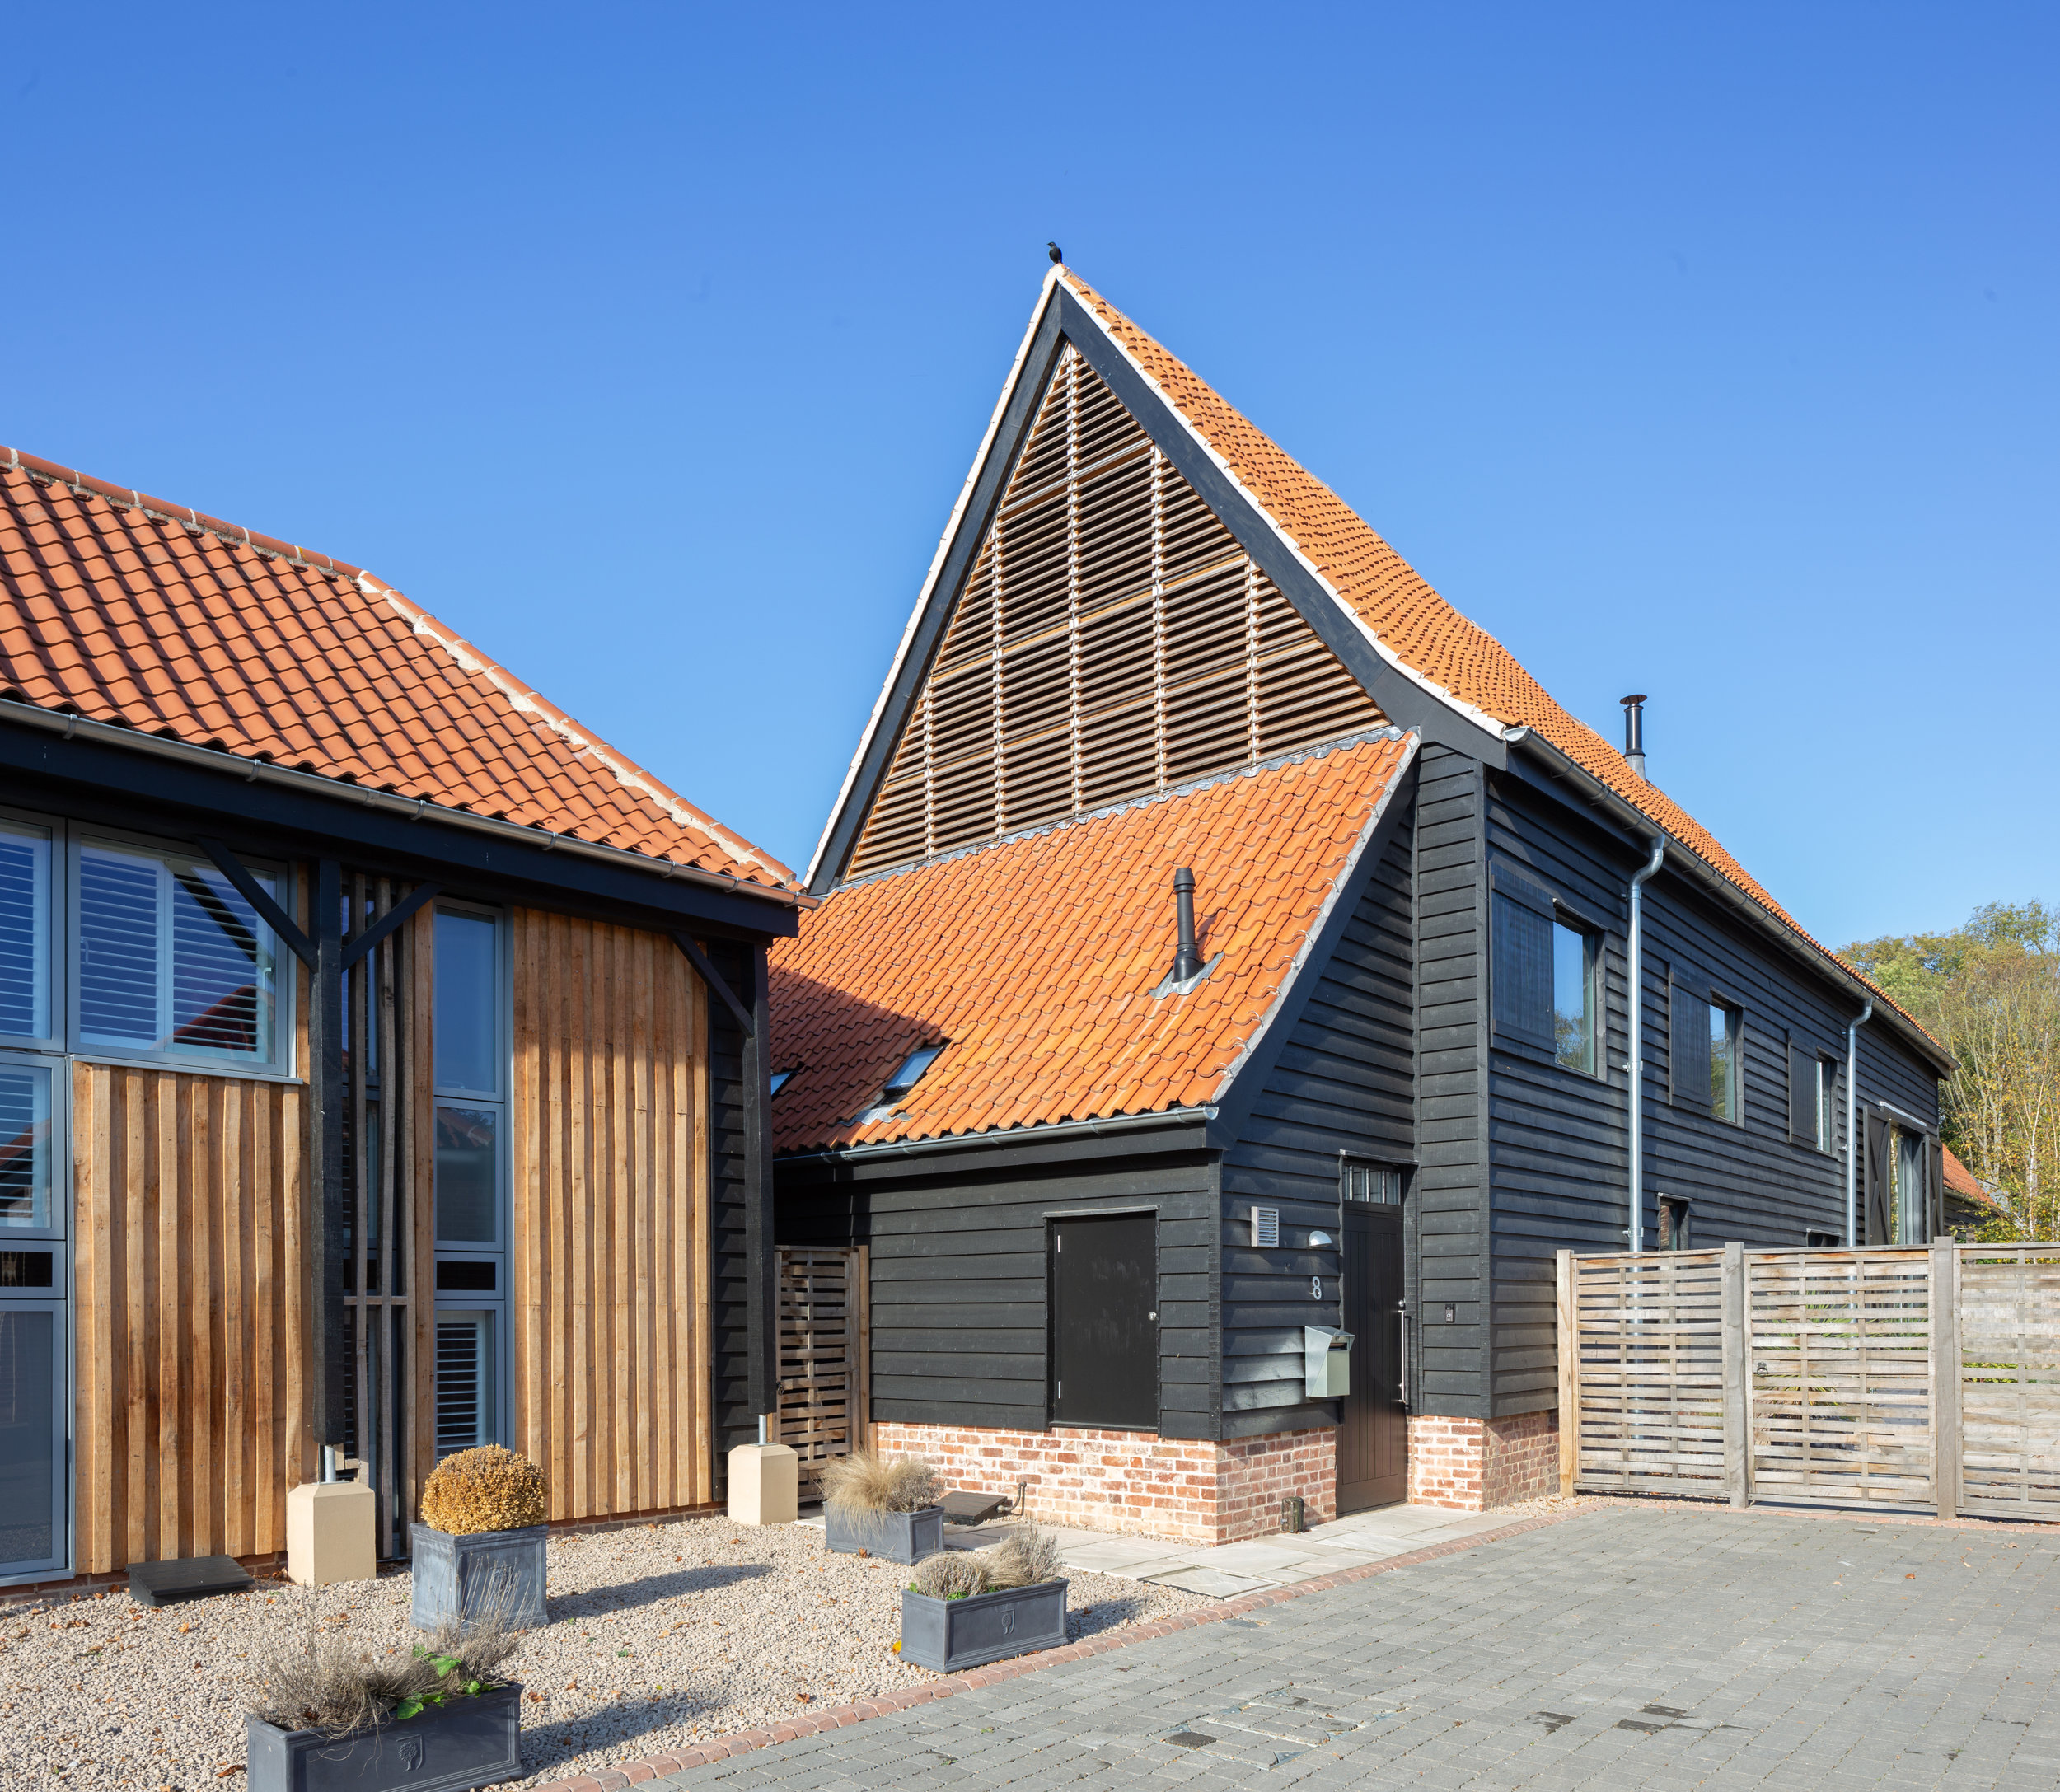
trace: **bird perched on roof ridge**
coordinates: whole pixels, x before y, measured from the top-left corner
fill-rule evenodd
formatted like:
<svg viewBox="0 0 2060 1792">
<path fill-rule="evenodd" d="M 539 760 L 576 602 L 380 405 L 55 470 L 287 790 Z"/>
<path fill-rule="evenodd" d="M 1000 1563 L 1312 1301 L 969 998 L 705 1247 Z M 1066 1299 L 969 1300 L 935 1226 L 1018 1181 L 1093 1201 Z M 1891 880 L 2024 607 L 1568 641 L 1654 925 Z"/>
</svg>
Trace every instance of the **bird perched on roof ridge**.
<svg viewBox="0 0 2060 1792">
<path fill-rule="evenodd" d="M 1047 241 L 1050 260 L 1056 264 L 1061 264 L 1064 260 L 1062 252 L 1056 241 Z"/>
</svg>

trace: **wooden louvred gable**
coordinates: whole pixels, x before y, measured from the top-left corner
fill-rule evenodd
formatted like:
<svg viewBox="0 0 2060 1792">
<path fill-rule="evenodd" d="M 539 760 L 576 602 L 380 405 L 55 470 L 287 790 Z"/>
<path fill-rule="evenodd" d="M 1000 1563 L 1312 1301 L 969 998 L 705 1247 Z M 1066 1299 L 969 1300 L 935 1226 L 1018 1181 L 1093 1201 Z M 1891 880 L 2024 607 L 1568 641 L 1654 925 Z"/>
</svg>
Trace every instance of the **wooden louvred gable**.
<svg viewBox="0 0 2060 1792">
<path fill-rule="evenodd" d="M 1067 345 L 1053 370 L 1000 503 L 868 813 L 846 875 L 863 875 L 1078 815 L 1383 724 L 1381 711 L 1074 349 Z"/>
</svg>

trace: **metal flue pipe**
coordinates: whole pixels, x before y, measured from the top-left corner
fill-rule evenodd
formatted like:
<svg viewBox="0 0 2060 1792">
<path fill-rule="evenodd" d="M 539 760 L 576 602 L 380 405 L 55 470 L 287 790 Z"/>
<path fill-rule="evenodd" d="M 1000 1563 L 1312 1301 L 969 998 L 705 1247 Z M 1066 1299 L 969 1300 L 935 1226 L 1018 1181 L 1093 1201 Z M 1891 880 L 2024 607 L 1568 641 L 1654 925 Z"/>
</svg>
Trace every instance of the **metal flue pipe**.
<svg viewBox="0 0 2060 1792">
<path fill-rule="evenodd" d="M 1177 868 L 1173 882 L 1177 905 L 1177 943 L 1173 977 L 1176 982 L 1184 982 L 1194 977 L 1201 967 L 1196 933 L 1193 900 L 1196 882 L 1191 868 Z"/>
</svg>

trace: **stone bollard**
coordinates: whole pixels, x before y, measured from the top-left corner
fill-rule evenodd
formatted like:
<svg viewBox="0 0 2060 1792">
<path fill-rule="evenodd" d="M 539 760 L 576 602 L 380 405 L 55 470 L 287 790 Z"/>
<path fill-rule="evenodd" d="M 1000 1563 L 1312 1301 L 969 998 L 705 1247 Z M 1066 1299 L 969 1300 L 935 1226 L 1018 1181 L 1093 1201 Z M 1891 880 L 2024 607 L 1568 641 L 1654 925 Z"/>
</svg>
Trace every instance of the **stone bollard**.
<svg viewBox="0 0 2060 1792">
<path fill-rule="evenodd" d="M 376 1574 L 376 1496 L 369 1483 L 339 1480 L 303 1484 L 289 1490 L 287 1500 L 287 1573 L 296 1584 L 311 1586 L 375 1579 Z"/>
<path fill-rule="evenodd" d="M 798 1457 L 793 1448 L 781 1444 L 764 1443 L 736 1446 L 728 1454 L 728 1514 L 732 1522 L 751 1525 L 792 1523 L 796 1519 L 798 1499 Z"/>
</svg>

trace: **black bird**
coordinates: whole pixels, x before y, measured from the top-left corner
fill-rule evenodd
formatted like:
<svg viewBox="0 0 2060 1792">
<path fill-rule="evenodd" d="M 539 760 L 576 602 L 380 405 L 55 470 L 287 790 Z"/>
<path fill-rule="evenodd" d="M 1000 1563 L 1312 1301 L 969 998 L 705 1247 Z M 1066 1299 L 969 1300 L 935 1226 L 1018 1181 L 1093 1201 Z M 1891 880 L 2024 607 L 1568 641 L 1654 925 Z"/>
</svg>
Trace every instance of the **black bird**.
<svg viewBox="0 0 2060 1792">
<path fill-rule="evenodd" d="M 1063 254 L 1056 242 L 1048 241 L 1047 246 L 1050 260 L 1056 264 L 1063 263 Z"/>
</svg>

